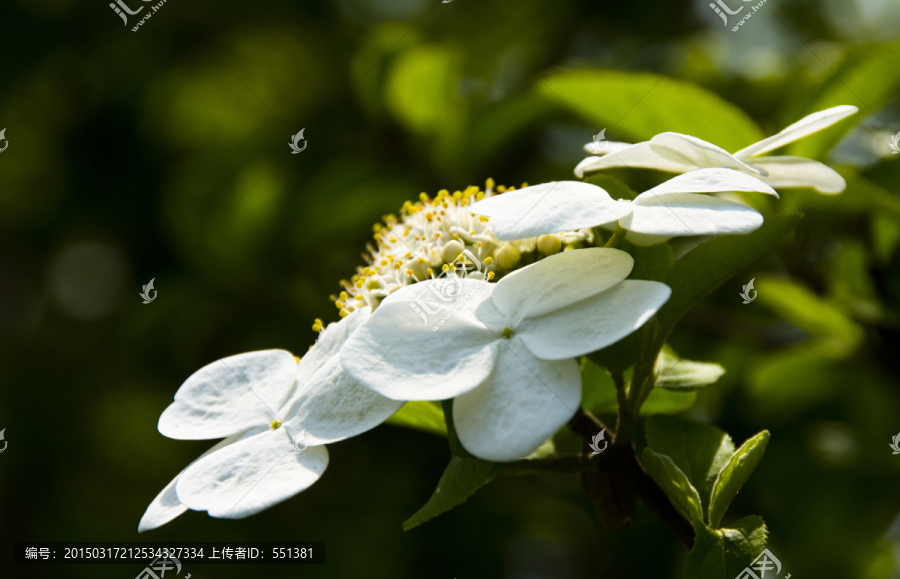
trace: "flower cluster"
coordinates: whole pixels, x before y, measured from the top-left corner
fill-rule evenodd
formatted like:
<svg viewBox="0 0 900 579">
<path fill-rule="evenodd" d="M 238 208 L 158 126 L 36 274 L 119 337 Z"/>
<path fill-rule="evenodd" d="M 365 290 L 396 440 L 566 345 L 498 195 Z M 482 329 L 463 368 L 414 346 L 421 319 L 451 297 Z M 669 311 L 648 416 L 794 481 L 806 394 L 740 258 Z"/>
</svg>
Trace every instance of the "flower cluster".
<svg viewBox="0 0 900 579">
<path fill-rule="evenodd" d="M 484 191 L 475 186 L 451 193 L 441 189 L 433 199 L 423 192 L 418 202 L 406 202 L 400 210 L 400 218 L 390 214 L 384 218 L 384 223 L 373 226 L 375 246 L 368 246 L 367 265 L 359 267 L 353 278 L 340 282 L 343 290 L 334 300 L 342 318 L 359 307 L 376 307 L 381 300 L 402 287 L 439 277 L 451 268 L 459 277 L 475 279 L 491 279 L 533 260 L 536 248 L 544 256 L 559 252 L 565 246 L 580 242 L 591 243 L 592 237 L 590 230 L 554 232 L 543 239 L 517 238 L 513 243 L 498 240 L 497 231 L 486 218 L 474 215 L 470 209 L 476 202 L 494 197 L 501 193 L 515 191 L 515 187 L 495 186 L 493 179 L 487 179 Z M 321 322 L 317 321 L 315 330 L 321 329 Z"/>
<path fill-rule="evenodd" d="M 647 323 L 670 297 L 671 289 L 661 282 L 631 279 L 633 256 L 612 247 L 598 247 L 602 228 L 614 231 L 609 246 L 624 238 L 637 245 L 652 245 L 683 237 L 698 243 L 713 236 L 748 233 L 763 225 L 763 216 L 748 206 L 714 196 L 726 192 L 755 192 L 777 196 L 774 188 L 805 186 L 827 194 L 843 190 L 843 179 L 829 168 L 808 159 L 758 156 L 824 128 L 855 112 L 855 107 L 838 107 L 809 116 L 778 134 L 732 155 L 692 136 L 665 133 L 637 146 L 613 142 L 605 152 L 588 145 L 594 156 L 580 163 L 575 174 L 622 165 L 683 173 L 631 199 L 614 200 L 602 187 L 566 180 L 507 190 L 488 180 L 484 191 L 476 187 L 410 202 L 375 228 L 375 246 L 369 246 L 368 261 L 334 298 L 342 319 L 326 327 L 317 319 L 318 340 L 301 359 L 281 349 L 246 353 L 212 362 L 188 378 L 159 420 L 159 432 L 174 439 L 222 439 L 172 480 L 151 503 L 138 526 L 140 531 L 156 528 L 190 509 L 206 511 L 215 518 L 246 517 L 301 492 L 320 478 L 329 463 L 325 445 L 355 436 L 381 424 L 410 400 L 452 400 L 453 431 L 467 452 L 486 461 L 511 461 L 528 456 L 558 431 L 576 412 L 581 402 L 581 379 L 577 359 L 618 342 Z"/>
</svg>

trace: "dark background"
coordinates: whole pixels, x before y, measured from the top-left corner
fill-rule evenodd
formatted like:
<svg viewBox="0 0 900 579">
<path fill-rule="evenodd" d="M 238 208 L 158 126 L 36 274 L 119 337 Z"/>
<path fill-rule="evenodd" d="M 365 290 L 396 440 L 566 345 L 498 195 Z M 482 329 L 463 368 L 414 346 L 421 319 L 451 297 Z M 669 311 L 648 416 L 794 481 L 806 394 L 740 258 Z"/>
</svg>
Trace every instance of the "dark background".
<svg viewBox="0 0 900 579">
<path fill-rule="evenodd" d="M 331 463 L 323 479 L 307 491 L 250 519 L 229 522 L 191 511 L 158 530 L 137 535 L 137 523 L 153 496 L 210 443 L 168 440 L 155 430 L 158 417 L 184 379 L 207 362 L 236 353 L 278 346 L 302 355 L 314 340 L 313 318 L 338 319 L 328 297 L 359 263 L 373 223 L 423 192 L 463 189 L 491 177 L 509 185 L 568 179 L 585 143 L 600 129 L 557 104 L 534 106 L 527 99 L 543 75 L 564 67 L 648 71 L 694 82 L 746 111 L 768 135 L 796 120 L 804 102 L 822 86 L 885 81 L 888 96 L 876 98 L 857 88 L 858 126 L 831 154 L 830 163 L 851 165 L 889 197 L 819 198 L 809 192 L 784 193 L 784 202 L 808 212 L 800 232 L 693 310 L 671 341 L 683 357 L 721 362 L 729 372 L 685 413 L 726 429 L 738 443 L 767 427 L 773 434 L 767 454 L 727 516 L 760 514 L 770 527 L 769 547 L 796 578 L 899 578 L 900 461 L 887 446 L 900 427 L 897 318 L 900 281 L 897 254 L 900 165 L 885 144 L 900 127 L 896 57 L 838 79 L 835 72 L 871 46 L 896 48 L 900 6 L 891 0 L 770 1 L 736 33 L 725 27 L 705 2 L 533 0 L 373 0 L 220 2 L 169 0 L 135 33 L 101 0 L 15 0 L 0 5 L 0 122 L 10 146 L 0 157 L 0 422 L 9 444 L 0 457 L 0 562 L 9 577 L 135 577 L 142 566 L 12 567 L 13 541 L 325 541 L 329 563 L 323 566 L 185 566 L 193 577 L 379 577 L 504 578 L 678 577 L 687 553 L 675 537 L 644 509 L 634 529 L 610 533 L 600 528 L 576 476 L 506 478 L 491 483 L 462 506 L 408 533 L 400 525 L 428 499 L 449 457 L 444 438 L 387 425 L 329 448 Z M 740 285 L 765 272 L 788 276 L 844 312 L 863 336 L 830 357 L 803 352 L 809 340 L 841 339 L 806 328 L 776 303 L 739 304 Z M 137 293 L 153 277 L 159 298 L 145 306 Z M 287 141 L 303 128 L 308 149 L 292 156 Z M 623 175 L 637 189 L 657 176 Z M 513 130 L 504 130 L 503 117 L 523 118 Z M 611 127 L 607 138 L 633 140 Z"/>
</svg>

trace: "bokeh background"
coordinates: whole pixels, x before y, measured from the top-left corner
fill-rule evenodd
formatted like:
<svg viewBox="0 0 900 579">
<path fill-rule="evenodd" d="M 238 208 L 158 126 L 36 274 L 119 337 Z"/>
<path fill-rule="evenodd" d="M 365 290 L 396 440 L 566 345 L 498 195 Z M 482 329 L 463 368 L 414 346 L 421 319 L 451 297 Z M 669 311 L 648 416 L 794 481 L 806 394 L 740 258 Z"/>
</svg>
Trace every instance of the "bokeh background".
<svg viewBox="0 0 900 579">
<path fill-rule="evenodd" d="M 400 524 L 429 498 L 449 457 L 444 438 L 389 425 L 330 447 L 331 465 L 321 482 L 285 503 L 243 521 L 223 521 L 192 512 L 151 533 L 135 533 L 146 505 L 176 473 L 207 448 L 208 443 L 168 440 L 155 430 L 158 417 L 186 376 L 212 360 L 244 351 L 276 347 L 302 354 L 314 340 L 313 318 L 338 319 L 329 297 L 359 263 L 374 223 L 423 191 L 454 190 L 492 178 L 509 185 L 568 179 L 590 136 L 607 127 L 606 138 L 631 141 L 702 122 L 706 98 L 730 102 L 747 122 L 739 128 L 709 120 L 699 135 L 733 151 L 814 111 L 838 104 L 857 105 L 861 113 L 803 151 L 842 169 L 852 187 L 835 198 L 791 190 L 761 211 L 803 210 L 807 215 L 795 234 L 692 311 L 671 340 L 681 356 L 725 364 L 726 377 L 674 411 L 712 422 L 740 441 L 767 427 L 773 433 L 767 454 L 729 512 L 729 519 L 759 513 L 769 525 L 769 547 L 794 577 L 887 579 L 900 576 L 900 460 L 887 445 L 900 428 L 898 311 L 900 307 L 900 160 L 887 145 L 900 126 L 900 4 L 893 0 L 770 0 L 735 33 L 704 1 L 470 0 L 168 1 L 135 33 L 101 0 L 11 0 L 0 5 L 0 122 L 10 146 L 0 157 L 0 421 L 10 445 L 0 456 L 0 564 L 6 577 L 134 577 L 142 566 L 12 567 L 13 541 L 324 540 L 328 565 L 287 567 L 191 566 L 192 577 L 662 578 L 679 576 L 686 552 L 671 533 L 643 508 L 635 528 L 613 533 L 601 529 L 576 476 L 503 478 L 486 486 L 464 505 L 408 533 Z M 572 69 L 655 73 L 701 88 L 667 82 L 629 91 L 632 74 L 605 88 L 553 84 Z M 614 174 L 640 190 L 665 178 L 658 173 Z M 755 277 L 760 299 L 743 306 L 737 293 Z M 137 293 L 153 277 L 159 297 L 145 306 Z M 287 141 L 302 128 L 309 145 L 293 156 Z M 696 108 L 691 120 L 670 112 L 680 98 Z"/>
</svg>

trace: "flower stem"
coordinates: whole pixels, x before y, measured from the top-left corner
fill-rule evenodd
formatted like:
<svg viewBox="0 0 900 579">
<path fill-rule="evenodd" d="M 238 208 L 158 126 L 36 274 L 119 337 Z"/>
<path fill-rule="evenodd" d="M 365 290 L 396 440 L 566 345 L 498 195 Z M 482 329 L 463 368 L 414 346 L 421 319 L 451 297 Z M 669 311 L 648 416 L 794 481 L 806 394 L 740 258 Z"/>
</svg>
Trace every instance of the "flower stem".
<svg viewBox="0 0 900 579">
<path fill-rule="evenodd" d="M 627 231 L 617 224 L 616 228 L 612 236 L 604 246 L 604 248 L 617 248 L 626 235 Z"/>
<path fill-rule="evenodd" d="M 616 428 L 614 443 L 620 445 L 626 445 L 630 443 L 631 432 L 633 429 L 633 422 L 635 418 L 631 412 L 630 406 L 626 392 L 626 387 L 623 373 L 611 372 L 617 395 L 618 406 Z"/>
</svg>

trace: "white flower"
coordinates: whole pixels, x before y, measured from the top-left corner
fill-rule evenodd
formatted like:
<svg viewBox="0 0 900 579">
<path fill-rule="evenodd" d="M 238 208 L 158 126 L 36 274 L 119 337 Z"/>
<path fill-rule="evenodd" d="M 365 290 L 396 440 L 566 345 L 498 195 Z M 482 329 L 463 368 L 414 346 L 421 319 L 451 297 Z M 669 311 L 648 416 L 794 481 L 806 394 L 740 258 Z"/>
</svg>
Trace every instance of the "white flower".
<svg viewBox="0 0 900 579">
<path fill-rule="evenodd" d="M 749 206 L 701 193 L 732 192 L 759 192 L 778 196 L 774 189 L 757 179 L 732 169 L 701 169 L 675 177 L 637 196 L 633 201 L 612 199 L 603 188 L 585 182 L 567 181 L 536 185 L 478 202 L 469 210 L 478 215 L 488 216 L 498 239 L 510 240 L 547 234 L 565 230 L 602 226 L 612 227 L 616 223 L 630 232 L 625 238 L 637 245 L 650 245 L 663 242 L 672 237 L 691 236 L 710 236 L 751 232 L 761 226 L 764 217 Z"/>
<path fill-rule="evenodd" d="M 150 504 L 139 525 L 139 532 L 163 525 L 189 509 L 207 511 L 210 516 L 221 518 L 242 518 L 257 513 L 306 489 L 322 475 L 328 463 L 328 453 L 323 445 L 357 435 L 378 425 L 399 409 L 403 403 L 387 399 L 360 385 L 340 368 L 338 350 L 353 331 L 369 318 L 370 310 L 365 308 L 326 328 L 310 351 L 300 361 L 285 350 L 269 350 L 245 353 L 221 359 L 202 368 L 188 378 L 175 395 L 175 401 L 160 416 L 159 431 L 170 438 L 195 440 L 226 437 L 177 475 Z"/>
<path fill-rule="evenodd" d="M 713 144 L 691 136 L 669 132 L 656 135 L 649 141 L 627 146 L 623 143 L 609 143 L 604 156 L 592 156 L 581 161 L 574 170 L 579 179 L 587 172 L 611 168 L 643 168 L 678 173 L 683 173 L 700 168 L 718 167 L 735 169 L 755 176 L 774 188 L 809 187 L 826 194 L 840 193 L 846 186 L 846 182 L 837 172 L 823 164 L 806 158 L 789 156 L 759 156 L 824 129 L 857 112 L 857 107 L 844 105 L 811 114 L 774 135 L 732 154 Z M 584 146 L 587 152 L 596 154 L 600 151 L 590 143 Z"/>
<path fill-rule="evenodd" d="M 593 248 L 561 252 L 510 274 L 497 283 L 459 279 L 460 288 L 452 299 L 427 290 L 434 280 L 402 288 L 388 296 L 364 325 L 347 342 L 341 352 L 341 363 L 347 372 L 375 391 L 395 400 L 453 400 L 453 419 L 460 442 L 472 454 L 485 460 L 508 461 L 529 455 L 571 418 L 581 402 L 580 370 L 574 358 L 611 345 L 641 327 L 671 295 L 670 287 L 658 282 L 626 279 L 634 264 L 629 254 L 615 249 Z M 438 327 L 425 323 L 414 311 L 425 299 L 428 311 L 443 307 L 435 317 L 445 322 Z"/>
</svg>

